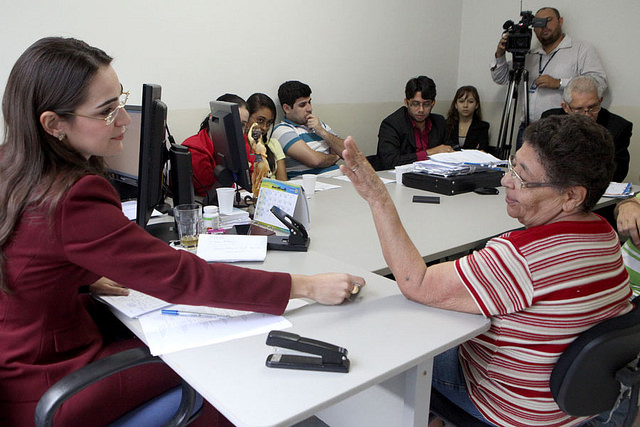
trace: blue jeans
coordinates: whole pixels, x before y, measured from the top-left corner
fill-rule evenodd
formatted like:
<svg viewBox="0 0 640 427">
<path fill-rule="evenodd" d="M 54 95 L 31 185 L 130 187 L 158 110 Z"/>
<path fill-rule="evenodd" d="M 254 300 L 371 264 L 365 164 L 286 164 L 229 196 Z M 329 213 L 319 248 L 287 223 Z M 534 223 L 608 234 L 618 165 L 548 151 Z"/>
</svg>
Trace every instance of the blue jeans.
<svg viewBox="0 0 640 427">
<path fill-rule="evenodd" d="M 463 372 L 458 357 L 458 347 L 455 347 L 435 357 L 433 371 L 432 386 L 453 403 L 461 409 L 481 421 L 491 425 L 478 410 L 470 398 L 467 390 Z"/>
<path fill-rule="evenodd" d="M 627 414 L 630 409 L 630 401 L 631 400 L 627 399 L 622 402 L 615 412 L 613 414 L 609 422 L 605 422 L 609 419 L 609 411 L 601 414 L 590 420 L 585 423 L 581 424 L 581 427 L 617 427 L 622 425 L 626 418 Z"/>
<path fill-rule="evenodd" d="M 463 373 L 458 357 L 458 347 L 455 347 L 435 357 L 434 361 L 432 386 L 462 410 L 485 423 L 492 425 L 478 410 L 469 397 Z M 613 427 L 620 426 L 624 420 L 629 409 L 629 401 L 627 398 L 615 412 L 611 420 L 607 423 L 605 423 L 609 416 L 609 412 L 601 414 L 581 425 L 584 427 Z"/>
</svg>

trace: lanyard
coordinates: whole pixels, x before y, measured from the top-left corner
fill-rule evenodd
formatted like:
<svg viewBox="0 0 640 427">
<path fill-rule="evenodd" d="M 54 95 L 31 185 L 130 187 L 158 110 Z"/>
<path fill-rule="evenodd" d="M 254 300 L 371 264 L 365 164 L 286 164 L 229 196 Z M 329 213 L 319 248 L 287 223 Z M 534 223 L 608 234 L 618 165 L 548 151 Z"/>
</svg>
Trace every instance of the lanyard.
<svg viewBox="0 0 640 427">
<path fill-rule="evenodd" d="M 545 70 L 551 61 L 558 51 L 557 49 L 556 51 L 554 51 L 544 66 L 543 68 L 542 65 L 542 55 L 539 56 L 539 75 L 542 75 Z"/>
</svg>

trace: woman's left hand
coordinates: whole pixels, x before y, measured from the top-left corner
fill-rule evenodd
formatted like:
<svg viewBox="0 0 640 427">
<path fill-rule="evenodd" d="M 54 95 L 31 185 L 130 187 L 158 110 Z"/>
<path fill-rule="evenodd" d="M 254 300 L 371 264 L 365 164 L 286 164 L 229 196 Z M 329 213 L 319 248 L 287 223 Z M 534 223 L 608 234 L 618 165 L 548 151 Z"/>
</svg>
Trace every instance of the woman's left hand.
<svg viewBox="0 0 640 427">
<path fill-rule="evenodd" d="M 89 289 L 92 294 L 104 296 L 126 296 L 130 294 L 128 288 L 124 287 L 109 279 L 105 277 L 102 277 L 95 282 L 89 285 Z"/>
</svg>

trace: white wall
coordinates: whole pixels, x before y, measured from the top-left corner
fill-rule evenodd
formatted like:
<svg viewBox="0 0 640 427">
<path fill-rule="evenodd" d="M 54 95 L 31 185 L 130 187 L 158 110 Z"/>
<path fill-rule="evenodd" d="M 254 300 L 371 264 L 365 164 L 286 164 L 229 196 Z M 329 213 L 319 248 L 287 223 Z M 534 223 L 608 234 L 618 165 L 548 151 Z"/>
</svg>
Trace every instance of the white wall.
<svg viewBox="0 0 640 427">
<path fill-rule="evenodd" d="M 523 9 L 535 11 L 544 6 L 556 7 L 564 18 L 563 30 L 574 38 L 587 41 L 593 45 L 604 64 L 608 77 L 609 89 L 605 95 L 604 106 L 635 124 L 635 135 L 630 142 L 631 164 L 627 180 L 640 184 L 640 88 L 639 81 L 635 73 L 640 66 L 637 43 L 640 39 L 640 26 L 636 23 L 640 13 L 640 2 L 633 0 L 600 1 L 596 0 L 567 0 L 541 1 L 523 0 Z M 491 122 L 492 144 L 496 141 L 506 94 L 506 86 L 498 86 L 492 82 L 488 68 L 502 31 L 502 25 L 507 20 L 520 21 L 520 0 L 464 0 L 461 24 L 462 33 L 457 80 L 459 84 L 474 84 L 480 92 L 485 119 Z M 534 35 L 533 44 L 537 43 Z"/>
<path fill-rule="evenodd" d="M 378 123 L 390 110 L 388 106 L 379 114 L 376 103 L 402 102 L 404 84 L 411 76 L 431 72 L 444 94 L 455 90 L 455 79 L 447 78 L 457 73 L 461 1 L 407 0 L 388 2 L 325 0 L 320 2 L 285 0 L 262 1 L 194 0 L 180 2 L 171 0 L 112 0 L 108 2 L 32 0 L 27 2 L 0 1 L 7 4 L 0 6 L 0 82 L 5 82 L 14 61 L 34 40 L 47 35 L 74 36 L 100 47 L 115 58 L 114 65 L 125 88 L 132 90 L 131 103 L 139 103 L 142 82 L 160 83 L 163 88 L 163 99 L 169 107 L 169 124 L 178 141 L 196 132 L 210 100 L 225 92 L 233 92 L 245 97 L 258 91 L 271 95 L 277 103 L 277 87 L 287 79 L 299 79 L 311 85 L 315 104 L 319 106 L 340 105 L 353 115 L 337 123 L 326 121 L 343 136 L 352 133 L 351 124 L 375 148 Z M 371 124 L 357 115 L 358 110 L 375 111 Z M 454 37 L 433 29 L 441 26 L 450 29 Z"/>
<path fill-rule="evenodd" d="M 486 119 L 492 123 L 492 135 L 497 135 L 506 89 L 491 82 L 488 64 L 506 20 L 519 20 L 520 0 L 399 0 L 395 1 L 339 0 L 308 1 L 284 0 L 261 1 L 201 0 L 114 0 L 107 2 L 68 0 L 33 0 L 20 2 L 0 0 L 0 93 L 16 58 L 36 39 L 50 35 L 74 36 L 100 47 L 115 58 L 114 65 L 124 86 L 132 91 L 131 103 L 140 103 L 141 85 L 147 82 L 162 84 L 163 99 L 169 107 L 169 126 L 178 141 L 196 132 L 210 100 L 225 92 L 234 92 L 246 98 L 253 92 L 265 92 L 277 100 L 277 87 L 283 80 L 298 79 L 311 84 L 316 112 L 343 136 L 354 135 L 366 154 L 374 152 L 379 122 L 402 102 L 404 85 L 409 78 L 421 74 L 432 76 L 438 87 L 438 102 L 434 111 L 445 114 L 457 86 L 471 83 L 479 88 Z M 635 44 L 640 38 L 640 30 L 635 22 L 640 13 L 640 3 L 633 0 L 600 1 L 592 0 L 556 0 L 552 3 L 524 0 L 523 8 L 534 10 L 546 5 L 557 6 L 565 18 L 565 30 L 573 36 L 591 42 L 602 58 L 610 78 L 610 88 L 605 103 L 613 110 L 640 126 L 640 104 L 637 80 L 631 73 L 639 67 Z M 637 183 L 640 170 L 640 142 L 634 137 L 630 178 Z"/>
</svg>

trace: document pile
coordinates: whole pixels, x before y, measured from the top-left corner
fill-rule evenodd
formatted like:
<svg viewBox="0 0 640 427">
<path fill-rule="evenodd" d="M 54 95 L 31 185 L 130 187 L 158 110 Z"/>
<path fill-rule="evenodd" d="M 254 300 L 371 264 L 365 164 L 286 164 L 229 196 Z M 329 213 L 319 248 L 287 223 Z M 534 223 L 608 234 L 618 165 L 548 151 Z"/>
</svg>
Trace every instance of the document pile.
<svg viewBox="0 0 640 427">
<path fill-rule="evenodd" d="M 102 296 L 98 298 L 129 318 L 138 319 L 144 340 L 153 355 L 165 354 L 186 349 L 219 343 L 235 339 L 268 332 L 274 329 L 283 329 L 293 326 L 284 316 L 272 315 L 238 310 L 201 306 L 174 305 L 130 288 L 128 296 Z M 285 314 L 308 304 L 306 300 L 294 299 L 289 301 Z"/>
<path fill-rule="evenodd" d="M 250 224 L 250 218 L 248 212 L 238 208 L 234 207 L 231 214 L 220 214 L 220 224 L 223 229 L 229 229 L 236 225 Z"/>
<path fill-rule="evenodd" d="M 622 183 L 610 182 L 610 183 L 603 196 L 603 197 L 616 198 L 626 198 L 632 196 L 632 188 L 631 183 Z"/>
<path fill-rule="evenodd" d="M 485 170 L 506 164 L 506 161 L 499 159 L 492 155 L 479 150 L 463 150 L 450 153 L 441 153 L 433 155 L 427 160 L 415 162 L 413 163 L 414 171 L 439 176 L 448 177 L 462 175 L 467 175 L 476 172 Z"/>
</svg>

